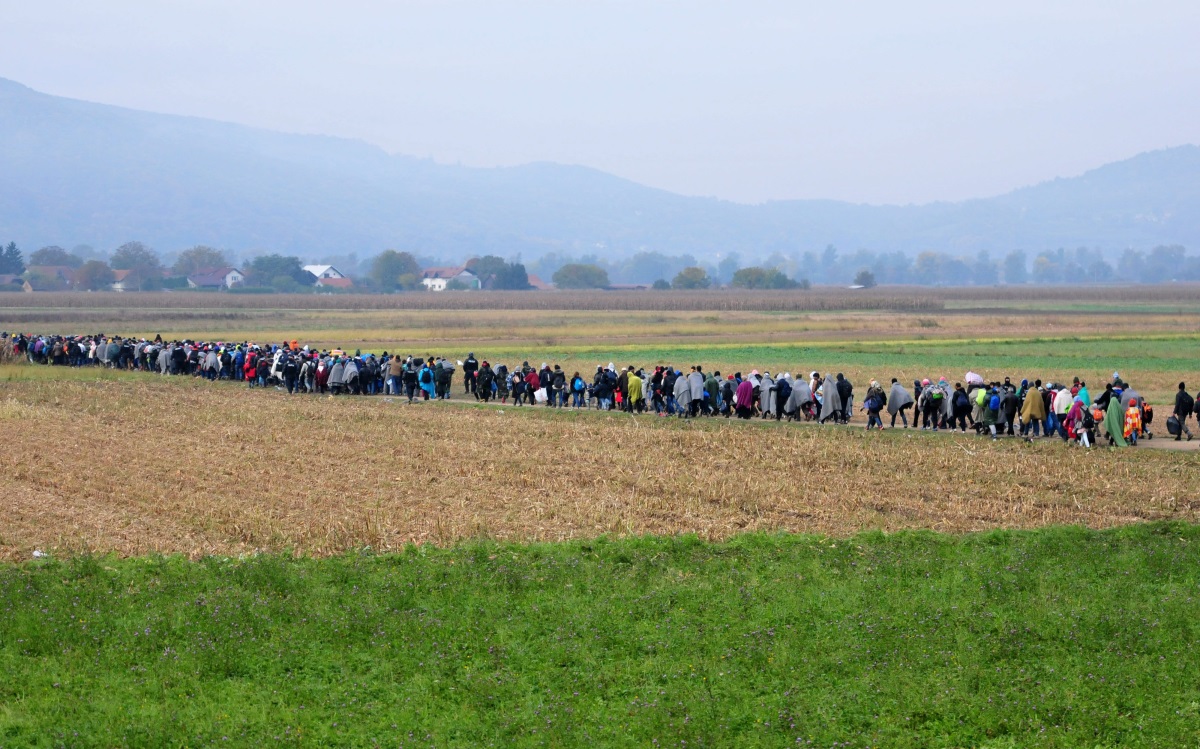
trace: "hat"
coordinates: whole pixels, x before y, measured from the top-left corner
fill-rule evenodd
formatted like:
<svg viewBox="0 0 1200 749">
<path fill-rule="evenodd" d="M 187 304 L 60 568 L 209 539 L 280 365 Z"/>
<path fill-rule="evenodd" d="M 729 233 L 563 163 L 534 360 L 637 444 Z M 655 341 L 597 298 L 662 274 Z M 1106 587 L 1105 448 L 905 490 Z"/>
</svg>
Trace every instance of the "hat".
<svg viewBox="0 0 1200 749">
<path fill-rule="evenodd" d="M 759 374 L 758 370 L 754 369 L 756 370 L 752 370 L 750 374 L 752 376 L 756 376 Z"/>
<path fill-rule="evenodd" d="M 922 386 L 928 386 L 931 384 L 930 380 L 926 378 L 921 381 Z"/>
</svg>

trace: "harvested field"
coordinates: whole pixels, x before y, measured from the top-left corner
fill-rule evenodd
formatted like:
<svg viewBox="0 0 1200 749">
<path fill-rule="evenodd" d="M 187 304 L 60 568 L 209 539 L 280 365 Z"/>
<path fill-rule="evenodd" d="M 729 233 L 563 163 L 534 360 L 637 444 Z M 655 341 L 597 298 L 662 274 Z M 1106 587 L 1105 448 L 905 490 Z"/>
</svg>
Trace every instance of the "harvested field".
<svg viewBox="0 0 1200 749">
<path fill-rule="evenodd" d="M 1081 286 L 1038 286 L 954 287 L 889 286 L 850 290 L 840 287 L 782 290 L 719 289 L 688 291 L 621 291 L 463 292 L 382 294 L 246 294 L 183 291 L 140 293 L 109 293 L 49 292 L 0 294 L 0 308 L 90 309 L 107 308 L 144 308 L 172 310 L 489 310 L 752 311 L 806 311 L 883 310 L 925 312 L 939 311 L 953 301 L 955 307 L 1092 305 L 1105 306 L 1200 304 L 1200 283 L 1093 287 Z"/>
<path fill-rule="evenodd" d="M 911 290 L 867 289 L 849 293 L 839 287 L 816 290 L 715 290 L 659 292 L 641 291 L 603 291 L 597 290 L 524 292 L 414 292 L 402 294 L 247 294 L 206 292 L 108 293 L 44 292 L 36 294 L 13 294 L 0 297 L 0 307 L 75 308 L 122 308 L 133 306 L 160 309 L 379 310 L 487 310 L 758 311 L 899 310 L 931 312 L 942 309 L 945 303 L 934 295 Z"/>
<path fill-rule="evenodd" d="M 867 434 L 859 429 L 716 420 L 684 423 L 662 418 L 431 403 L 409 406 L 384 398 L 317 398 L 153 376 L 59 377 L 53 368 L 19 368 L 38 375 L 6 380 L 0 393 L 0 421 L 11 436 L 0 463 L 8 485 L 0 530 L 0 555 L 16 559 L 40 549 L 111 551 L 127 555 L 174 551 L 194 556 L 267 550 L 322 555 L 357 548 L 394 549 L 411 542 L 446 544 L 469 538 L 547 541 L 600 536 L 695 533 L 706 539 L 724 539 L 743 531 L 803 531 L 843 536 L 868 529 L 926 528 L 952 532 L 1074 524 L 1098 528 L 1150 520 L 1197 520 L 1200 454 L 1151 450 L 1071 450 L 1054 440 L 1032 445 L 898 431 Z"/>
</svg>

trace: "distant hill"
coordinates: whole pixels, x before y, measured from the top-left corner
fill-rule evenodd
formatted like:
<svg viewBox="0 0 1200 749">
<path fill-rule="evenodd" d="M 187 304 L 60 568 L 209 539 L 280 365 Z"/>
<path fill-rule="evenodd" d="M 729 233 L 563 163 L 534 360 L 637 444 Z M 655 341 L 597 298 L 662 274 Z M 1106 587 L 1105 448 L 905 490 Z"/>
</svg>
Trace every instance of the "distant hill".
<svg viewBox="0 0 1200 749">
<path fill-rule="evenodd" d="M 625 255 L 643 249 L 703 256 L 734 250 L 747 257 L 818 250 L 831 243 L 846 250 L 974 252 L 1085 246 L 1115 248 L 1178 244 L 1200 249 L 1200 148 L 1190 145 L 1143 154 L 1072 178 L 1054 180 L 994 198 L 913 206 L 870 206 L 831 201 L 780 201 L 755 206 L 671 194 L 586 168 L 543 163 L 500 169 L 467 168 L 390 154 L 361 142 L 330 137 L 284 134 L 201 119 L 148 113 L 46 95 L 0 78 L 0 241 L 15 240 L 28 250 L 46 244 L 88 243 L 107 250 L 135 238 L 167 252 L 200 243 L 246 252 L 261 250 L 316 257 L 355 252 L 364 257 L 391 246 L 452 259 L 487 253 L 531 259 L 547 251 Z"/>
</svg>

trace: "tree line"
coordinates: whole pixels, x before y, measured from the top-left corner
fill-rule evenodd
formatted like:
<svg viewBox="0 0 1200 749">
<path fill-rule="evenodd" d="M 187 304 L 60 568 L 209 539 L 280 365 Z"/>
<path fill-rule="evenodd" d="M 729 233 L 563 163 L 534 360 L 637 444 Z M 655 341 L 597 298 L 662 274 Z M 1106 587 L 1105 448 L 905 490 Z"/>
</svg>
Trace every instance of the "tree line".
<svg viewBox="0 0 1200 749">
<path fill-rule="evenodd" d="M 1059 249 L 1032 254 L 1019 249 L 994 258 L 987 250 L 970 257 L 929 250 L 913 256 L 904 253 L 863 250 L 842 254 L 836 247 L 790 256 L 775 254 L 748 265 L 734 252 L 714 262 L 703 262 L 690 255 L 669 256 L 654 252 L 641 252 L 625 258 L 603 258 L 595 254 L 572 257 L 551 252 L 532 262 L 531 268 L 563 289 L 599 289 L 624 286 L 695 290 L 724 286 L 749 289 L 807 288 L 811 284 L 854 285 L 903 284 L 937 286 L 978 286 L 1040 284 L 1157 283 L 1173 281 L 1200 281 L 1200 256 L 1189 255 L 1182 245 L 1161 246 L 1145 251 L 1129 248 L 1111 258 L 1092 248 Z M 66 283 L 56 269 L 71 269 L 69 286 L 82 290 L 110 289 L 120 271 L 123 289 L 133 290 L 186 288 L 189 275 L 235 265 L 227 252 L 201 244 L 178 253 L 168 267 L 157 252 L 139 241 L 130 241 L 105 255 L 83 244 L 70 251 L 58 246 L 45 246 L 25 257 L 14 241 L 0 247 L 0 274 L 29 281 L 41 288 L 62 288 Z M 353 277 L 356 291 L 385 293 L 422 290 L 422 262 L 413 252 L 388 249 L 364 262 L 341 269 Z M 254 256 L 237 267 L 246 277 L 245 290 L 296 292 L 312 289 L 316 281 L 299 257 L 274 253 Z M 523 262 L 487 255 L 467 260 L 464 265 L 491 290 L 521 290 L 530 288 L 529 272 Z"/>
<path fill-rule="evenodd" d="M 1200 281 L 1200 256 L 1189 255 L 1182 245 L 1161 245 L 1146 251 L 1129 248 L 1112 257 L 1094 248 L 1056 249 L 1034 253 L 1017 249 L 996 257 L 984 250 L 970 257 L 935 250 L 915 254 L 861 250 L 843 254 L 834 246 L 793 255 L 773 254 L 748 263 L 732 252 L 714 262 L 701 262 L 691 255 L 669 256 L 654 252 L 641 252 L 625 258 L 604 258 L 591 254 L 575 258 L 549 252 L 531 265 L 540 274 L 557 279 L 558 271 L 565 269 L 571 283 L 586 283 L 595 288 L 605 279 L 617 284 L 653 284 L 657 288 L 705 288 L 711 286 L 781 289 L 812 284 L 873 286 L 878 284 L 937 286 L 978 286 L 1044 284 L 1162 283 L 1172 281 Z"/>
</svg>

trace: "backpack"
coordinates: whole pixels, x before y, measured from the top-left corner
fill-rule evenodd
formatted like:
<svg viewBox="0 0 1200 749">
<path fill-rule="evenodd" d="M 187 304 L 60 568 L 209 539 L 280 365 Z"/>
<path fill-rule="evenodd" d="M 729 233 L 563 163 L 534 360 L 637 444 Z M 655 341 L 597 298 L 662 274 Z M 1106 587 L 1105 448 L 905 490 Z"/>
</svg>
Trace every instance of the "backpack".
<svg viewBox="0 0 1200 749">
<path fill-rule="evenodd" d="M 937 401 L 943 399 L 944 395 L 943 391 L 939 388 L 933 388 L 929 395 L 930 399 Z"/>
<path fill-rule="evenodd" d="M 432 375 L 429 369 L 426 368 L 421 371 L 420 377 L 420 381 L 424 384 L 428 384 L 432 382 Z"/>
<path fill-rule="evenodd" d="M 789 398 L 792 390 L 791 384 L 784 380 L 776 382 L 777 397 L 785 401 Z"/>
<path fill-rule="evenodd" d="M 987 391 L 983 388 L 979 388 L 977 393 L 975 397 L 975 403 L 979 406 L 983 406 L 986 399 Z"/>
<path fill-rule="evenodd" d="M 998 395 L 992 395 L 989 402 L 989 410 L 998 412 L 1000 408 L 1000 399 Z"/>
<path fill-rule="evenodd" d="M 961 409 L 966 409 L 970 407 L 969 399 L 964 391 L 957 391 L 955 396 L 954 403 L 955 407 Z"/>
<path fill-rule="evenodd" d="M 1095 428 L 1096 425 L 1096 421 L 1094 416 L 1090 409 L 1083 409 L 1082 422 L 1083 429 L 1089 430 Z"/>
<path fill-rule="evenodd" d="M 1193 413 L 1195 405 L 1194 399 L 1187 393 L 1181 391 L 1180 402 L 1180 413 L 1179 415 L 1181 419 L 1185 418 Z"/>
</svg>

